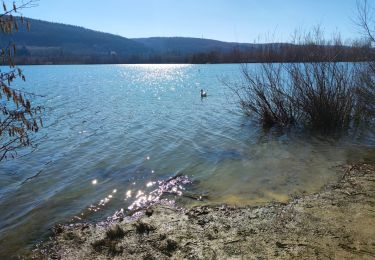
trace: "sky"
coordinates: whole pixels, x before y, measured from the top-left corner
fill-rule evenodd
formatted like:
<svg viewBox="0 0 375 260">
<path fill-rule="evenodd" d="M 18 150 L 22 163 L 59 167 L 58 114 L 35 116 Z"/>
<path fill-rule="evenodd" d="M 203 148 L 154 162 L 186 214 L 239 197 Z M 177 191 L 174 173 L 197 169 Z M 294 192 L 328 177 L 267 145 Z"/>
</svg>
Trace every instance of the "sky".
<svg viewBox="0 0 375 260">
<path fill-rule="evenodd" d="M 82 26 L 87 28 L 119 35 L 129 38 L 164 36 L 170 37 L 175 36 L 206 38 L 235 42 L 253 42 L 288 41 L 295 30 L 303 31 L 308 30 L 315 26 L 320 25 L 328 36 L 335 32 L 340 32 L 343 39 L 350 39 L 357 38 L 358 33 L 352 20 L 355 16 L 356 0 L 99 0 L 39 0 L 38 7 L 23 10 L 24 16 L 49 21 Z"/>
</svg>

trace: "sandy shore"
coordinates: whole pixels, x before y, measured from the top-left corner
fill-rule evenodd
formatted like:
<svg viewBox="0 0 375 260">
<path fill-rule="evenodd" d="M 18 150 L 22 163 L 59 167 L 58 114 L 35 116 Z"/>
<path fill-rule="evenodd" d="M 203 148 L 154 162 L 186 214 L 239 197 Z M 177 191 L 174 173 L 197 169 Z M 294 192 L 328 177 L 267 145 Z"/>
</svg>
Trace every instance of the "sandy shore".
<svg viewBox="0 0 375 260">
<path fill-rule="evenodd" d="M 343 177 L 337 183 L 328 186 L 318 193 L 292 199 L 288 204 L 272 203 L 264 206 L 239 208 L 226 206 L 216 207 L 198 207 L 188 210 L 178 209 L 161 205 L 153 206 L 134 219 L 121 219 L 109 226 L 96 224 L 81 224 L 55 227 L 53 236 L 29 257 L 41 258 L 74 259 L 161 259 L 242 259 L 292 259 L 375 259 L 375 164 L 359 164 L 343 167 Z"/>
</svg>

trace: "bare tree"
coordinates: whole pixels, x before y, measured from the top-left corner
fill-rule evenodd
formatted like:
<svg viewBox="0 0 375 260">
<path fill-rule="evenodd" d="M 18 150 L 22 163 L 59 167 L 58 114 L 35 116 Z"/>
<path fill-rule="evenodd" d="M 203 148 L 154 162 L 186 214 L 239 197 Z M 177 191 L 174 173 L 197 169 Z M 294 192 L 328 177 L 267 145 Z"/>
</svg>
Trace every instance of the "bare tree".
<svg viewBox="0 0 375 260">
<path fill-rule="evenodd" d="M 355 21 L 361 32 L 371 43 L 375 43 L 375 22 L 373 14 L 374 8 L 370 5 L 369 5 L 367 0 L 357 0 L 357 17 Z"/>
<path fill-rule="evenodd" d="M 0 58 L 2 65 L 8 67 L 7 69 L 1 68 L 0 71 L 0 161 L 7 158 L 15 156 L 20 148 L 32 145 L 31 133 L 37 132 L 42 125 L 42 121 L 40 115 L 43 107 L 32 105 L 30 99 L 35 95 L 12 87 L 12 82 L 18 78 L 25 81 L 25 77 L 21 69 L 15 66 L 14 62 L 14 58 L 17 52 L 16 44 L 10 41 L 3 46 L 0 46 Z M 0 32 L 6 40 L 6 36 L 17 32 L 22 26 L 30 30 L 30 24 L 22 15 L 21 10 L 27 8 L 34 7 L 38 0 L 31 0 L 18 4 L 14 2 L 9 4 L 3 1 L 3 11 L 0 15 Z"/>
<path fill-rule="evenodd" d="M 362 69 L 359 74 L 359 83 L 361 87 L 358 90 L 358 104 L 359 113 L 366 116 L 366 117 L 370 122 L 374 120 L 375 112 L 375 62 L 370 60 Z M 374 7 L 369 4 L 367 0 L 357 0 L 357 16 L 356 23 L 363 35 L 366 39 L 369 44 L 369 49 L 368 53 L 374 53 L 373 47 L 375 43 L 375 11 Z"/>
</svg>

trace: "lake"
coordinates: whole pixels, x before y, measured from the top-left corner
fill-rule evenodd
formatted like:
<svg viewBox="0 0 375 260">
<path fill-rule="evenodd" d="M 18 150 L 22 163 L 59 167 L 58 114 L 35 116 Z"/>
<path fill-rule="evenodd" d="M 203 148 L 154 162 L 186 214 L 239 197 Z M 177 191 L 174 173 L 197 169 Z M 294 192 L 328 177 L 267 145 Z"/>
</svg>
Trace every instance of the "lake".
<svg viewBox="0 0 375 260">
<path fill-rule="evenodd" d="M 42 95 L 34 101 L 45 106 L 44 127 L 36 136 L 38 147 L 33 151 L 20 152 L 21 158 L 0 162 L 0 258 L 22 252 L 48 236 L 50 228 L 57 223 L 69 223 L 79 221 L 96 221 L 106 219 L 119 210 L 134 210 L 154 202 L 173 203 L 186 207 L 204 204 L 257 205 L 272 201 L 286 202 L 290 196 L 317 191 L 338 177 L 337 169 L 339 165 L 372 157 L 375 141 L 374 134 L 365 131 L 349 137 L 333 138 L 305 135 L 296 131 L 264 130 L 241 113 L 232 94 L 222 80 L 237 81 L 241 79 L 240 65 L 113 65 L 57 66 L 28 66 L 22 67 L 27 78 L 26 83 L 16 82 L 16 87 Z M 208 92 L 208 98 L 200 99 L 200 88 Z"/>
</svg>

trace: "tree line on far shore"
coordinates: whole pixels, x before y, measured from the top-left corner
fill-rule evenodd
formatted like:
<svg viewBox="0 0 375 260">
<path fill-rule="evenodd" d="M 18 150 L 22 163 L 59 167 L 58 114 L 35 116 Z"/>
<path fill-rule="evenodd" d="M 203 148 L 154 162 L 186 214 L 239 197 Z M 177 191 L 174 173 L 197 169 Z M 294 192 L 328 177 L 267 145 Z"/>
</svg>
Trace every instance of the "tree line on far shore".
<svg viewBox="0 0 375 260">
<path fill-rule="evenodd" d="M 350 62 L 355 62 L 375 60 L 375 49 L 371 48 L 369 44 L 355 42 L 357 43 L 347 47 L 339 42 L 334 44 L 318 45 L 314 43 L 300 44 L 288 44 L 284 43 L 272 44 L 260 44 L 253 47 L 245 48 L 235 48 L 231 51 L 224 52 L 220 50 L 216 50 L 187 54 L 182 54 L 177 51 L 162 53 L 132 54 L 130 55 L 119 55 L 115 52 L 97 53 L 85 54 L 67 51 L 59 47 L 45 47 L 41 48 L 21 46 L 15 58 L 16 64 L 23 65 L 31 64 L 35 65 L 52 64 L 156 64 L 172 63 L 195 64 L 245 63 L 286 62 L 317 62 L 328 61 L 328 56 L 331 61 Z"/>
</svg>

